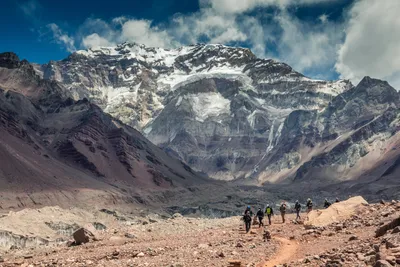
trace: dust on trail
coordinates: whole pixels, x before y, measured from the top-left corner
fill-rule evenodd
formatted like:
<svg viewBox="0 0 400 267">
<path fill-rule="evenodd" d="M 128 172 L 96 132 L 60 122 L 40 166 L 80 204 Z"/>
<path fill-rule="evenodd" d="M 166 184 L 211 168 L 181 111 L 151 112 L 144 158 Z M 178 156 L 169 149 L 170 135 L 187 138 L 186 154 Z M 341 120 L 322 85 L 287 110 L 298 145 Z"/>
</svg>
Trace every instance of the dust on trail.
<svg viewBox="0 0 400 267">
<path fill-rule="evenodd" d="M 287 262 L 291 259 L 293 255 L 295 255 L 298 248 L 298 244 L 294 241 L 289 240 L 285 238 L 279 237 L 274 237 L 275 240 L 279 241 L 280 245 L 278 250 L 276 254 L 270 259 L 272 260 L 267 261 L 264 267 L 271 267 Z"/>
</svg>

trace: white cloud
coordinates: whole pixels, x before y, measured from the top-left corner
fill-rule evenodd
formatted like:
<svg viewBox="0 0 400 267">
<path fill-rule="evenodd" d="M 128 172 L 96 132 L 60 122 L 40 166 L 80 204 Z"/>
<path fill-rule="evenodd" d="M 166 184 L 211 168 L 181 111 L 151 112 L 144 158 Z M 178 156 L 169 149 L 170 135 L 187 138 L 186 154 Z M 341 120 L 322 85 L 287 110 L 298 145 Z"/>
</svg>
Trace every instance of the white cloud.
<svg viewBox="0 0 400 267">
<path fill-rule="evenodd" d="M 318 17 L 318 18 L 322 23 L 326 23 L 328 20 L 329 16 L 327 14 L 323 14 Z"/>
<path fill-rule="evenodd" d="M 315 75 L 320 75 L 324 73 L 330 72 L 330 68 L 335 64 L 337 47 L 340 43 L 343 36 L 340 25 L 327 22 L 322 25 L 302 22 L 297 19 L 292 17 L 287 12 L 283 12 L 278 16 L 276 18 L 283 31 L 279 41 L 278 51 L 279 53 L 279 58 L 301 72 L 313 73 Z"/>
<path fill-rule="evenodd" d="M 154 47 L 170 47 L 173 45 L 173 41 L 168 33 L 164 30 L 162 30 L 157 27 L 151 27 L 151 21 L 145 20 L 128 20 L 122 24 L 122 28 L 121 37 L 123 41 L 135 42 Z"/>
<path fill-rule="evenodd" d="M 338 51 L 338 61 L 336 64 L 336 69 L 341 75 L 341 77 L 350 79 L 356 83 L 364 76 L 371 76 L 377 78 L 388 80 L 391 84 L 400 89 L 400 51 L 400 15 L 399 17 L 400 4 L 400 0 L 386 0 L 382 1 L 370 0 L 363 0 L 355 3 L 349 12 L 349 19 L 347 28 L 345 41 Z"/>
<path fill-rule="evenodd" d="M 115 43 L 111 42 L 105 38 L 104 38 L 100 36 L 96 33 L 94 33 L 84 37 L 82 41 L 83 46 L 87 48 L 98 47 L 104 47 L 117 45 Z"/>
<path fill-rule="evenodd" d="M 66 49 L 68 52 L 72 52 L 76 51 L 76 49 L 74 43 L 75 43 L 74 39 L 60 29 L 58 25 L 54 23 L 50 23 L 52 24 L 48 24 L 47 26 L 51 31 L 53 35 L 54 40 L 59 44 L 63 45 Z"/>
</svg>

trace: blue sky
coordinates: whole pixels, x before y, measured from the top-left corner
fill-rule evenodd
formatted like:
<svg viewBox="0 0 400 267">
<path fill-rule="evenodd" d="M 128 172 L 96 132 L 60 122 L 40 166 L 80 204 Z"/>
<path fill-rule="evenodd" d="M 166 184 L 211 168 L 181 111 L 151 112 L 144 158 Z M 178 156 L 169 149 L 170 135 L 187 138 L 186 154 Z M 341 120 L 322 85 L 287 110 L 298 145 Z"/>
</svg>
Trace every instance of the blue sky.
<svg viewBox="0 0 400 267">
<path fill-rule="evenodd" d="M 373 0 L 149 0 L 145 1 L 131 0 L 64 1 L 44 0 L 7 0 L 1 5 L 4 11 L 0 19 L 0 28 L 2 35 L 0 51 L 13 51 L 32 62 L 43 63 L 53 60 L 61 60 L 76 50 L 99 46 L 108 46 L 127 41 L 142 43 L 149 46 L 157 46 L 172 48 L 199 42 L 224 44 L 249 47 L 257 56 L 284 61 L 297 70 L 311 77 L 327 79 L 347 78 L 356 83 L 366 75 L 388 80 L 394 85 L 400 87 L 400 64 L 393 59 L 400 57 L 400 21 L 395 10 L 400 10 L 400 1 L 396 0 L 377 1 Z"/>
</svg>

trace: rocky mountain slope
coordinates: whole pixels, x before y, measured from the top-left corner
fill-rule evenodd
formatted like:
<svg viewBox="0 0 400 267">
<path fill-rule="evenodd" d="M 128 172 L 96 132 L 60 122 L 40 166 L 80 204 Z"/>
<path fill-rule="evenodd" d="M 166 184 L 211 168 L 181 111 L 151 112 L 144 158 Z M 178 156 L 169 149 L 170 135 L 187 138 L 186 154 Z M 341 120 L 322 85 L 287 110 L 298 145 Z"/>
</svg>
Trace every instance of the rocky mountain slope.
<svg viewBox="0 0 400 267">
<path fill-rule="evenodd" d="M 228 47 L 221 45 L 195 45 L 173 50 L 146 47 L 142 45 L 124 43 L 116 47 L 102 48 L 76 52 L 64 60 L 35 67 L 45 79 L 57 80 L 68 88 L 76 100 L 87 97 L 103 108 L 106 112 L 139 130 L 154 143 L 179 157 L 195 169 L 218 179 L 231 179 L 249 176 L 280 142 L 280 138 L 285 120 L 295 110 L 311 110 L 322 111 L 336 96 L 352 88 L 351 82 L 343 80 L 330 82 L 310 79 L 295 71 L 288 65 L 273 60 L 259 59 L 249 49 Z"/>
<path fill-rule="evenodd" d="M 106 47 L 76 52 L 64 60 L 34 67 L 43 78 L 57 81 L 65 85 L 76 100 L 86 97 L 96 103 L 106 112 L 141 131 L 151 141 L 169 153 L 178 157 L 194 169 L 205 173 L 214 178 L 230 180 L 237 179 L 254 185 L 267 182 L 290 181 L 309 178 L 321 182 L 356 179 L 369 173 L 372 178 L 379 178 L 385 171 L 371 175 L 373 171 L 397 158 L 399 93 L 385 82 L 366 77 L 355 87 L 347 80 L 323 81 L 310 79 L 295 71 L 288 65 L 273 60 L 259 59 L 249 49 L 228 47 L 221 45 L 194 45 L 172 50 L 146 47 L 142 45 L 125 43 L 114 47 Z"/>
<path fill-rule="evenodd" d="M 93 208 L 98 206 L 105 207 L 114 205 L 131 206 L 145 204 L 164 203 L 173 200 L 176 195 L 194 192 L 196 186 L 210 182 L 196 173 L 188 166 L 180 161 L 169 156 L 150 142 L 137 131 L 105 113 L 97 106 L 85 99 L 76 101 L 70 97 L 70 92 L 57 82 L 41 79 L 28 62 L 19 60 L 14 53 L 2 53 L 0 59 L 0 209 L 19 208 L 27 206 L 57 204 L 63 206 L 75 205 Z"/>
</svg>

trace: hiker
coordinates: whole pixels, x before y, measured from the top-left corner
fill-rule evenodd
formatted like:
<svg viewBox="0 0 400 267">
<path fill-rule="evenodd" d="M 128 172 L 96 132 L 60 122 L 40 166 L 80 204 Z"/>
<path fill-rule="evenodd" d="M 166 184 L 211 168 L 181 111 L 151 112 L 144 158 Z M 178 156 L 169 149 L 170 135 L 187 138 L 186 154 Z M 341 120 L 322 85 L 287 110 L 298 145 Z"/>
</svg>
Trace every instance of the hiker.
<svg viewBox="0 0 400 267">
<path fill-rule="evenodd" d="M 324 206 L 324 208 L 328 208 L 331 204 L 327 199 L 325 199 Z"/>
<path fill-rule="evenodd" d="M 260 207 L 259 209 L 256 215 L 257 215 L 259 222 L 259 227 L 264 226 L 263 222 L 264 214 L 264 213 L 261 209 Z"/>
<path fill-rule="evenodd" d="M 335 203 L 339 203 L 341 201 L 336 197 Z"/>
<path fill-rule="evenodd" d="M 296 212 L 296 221 L 299 220 L 301 220 L 300 214 L 301 210 L 301 205 L 297 199 L 294 207 L 294 208 Z"/>
<path fill-rule="evenodd" d="M 269 224 L 270 226 L 271 224 L 271 217 L 274 213 L 273 212 L 272 206 L 271 208 L 269 204 L 268 203 L 265 211 L 265 215 L 266 213 L 268 218 Z"/>
<path fill-rule="evenodd" d="M 282 219 L 282 223 L 285 223 L 286 205 L 285 201 L 284 203 L 283 201 L 280 207 L 280 211 Z"/>
<path fill-rule="evenodd" d="M 308 212 L 312 211 L 313 205 L 312 201 L 309 197 L 307 200 L 306 207 L 307 205 L 307 212 L 310 213 Z"/>
<path fill-rule="evenodd" d="M 250 209 L 246 209 L 245 213 L 243 217 L 243 219 L 245 223 L 246 232 L 247 234 L 250 230 L 251 225 L 252 217 L 250 214 L 251 210 Z"/>
<path fill-rule="evenodd" d="M 249 211 L 249 214 L 252 218 L 253 214 L 253 213 L 250 206 L 247 206 L 247 207 L 244 213 L 247 213 L 245 212 Z"/>
</svg>

